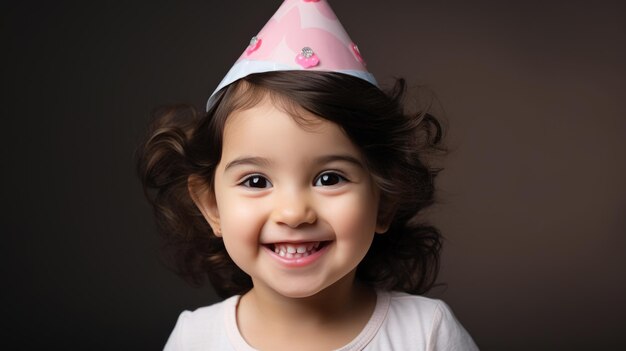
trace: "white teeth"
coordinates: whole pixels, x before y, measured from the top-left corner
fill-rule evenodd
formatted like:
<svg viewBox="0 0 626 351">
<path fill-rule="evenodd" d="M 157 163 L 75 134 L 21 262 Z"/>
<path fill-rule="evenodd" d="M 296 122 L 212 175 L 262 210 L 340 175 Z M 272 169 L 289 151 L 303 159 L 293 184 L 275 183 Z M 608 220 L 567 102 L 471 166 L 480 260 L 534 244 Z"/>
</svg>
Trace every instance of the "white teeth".
<svg viewBox="0 0 626 351">
<path fill-rule="evenodd" d="M 316 243 L 300 244 L 299 245 L 293 244 L 274 244 L 274 252 L 282 257 L 291 258 L 299 258 L 308 256 L 316 251 L 320 247 L 320 242 L 314 242 Z"/>
</svg>

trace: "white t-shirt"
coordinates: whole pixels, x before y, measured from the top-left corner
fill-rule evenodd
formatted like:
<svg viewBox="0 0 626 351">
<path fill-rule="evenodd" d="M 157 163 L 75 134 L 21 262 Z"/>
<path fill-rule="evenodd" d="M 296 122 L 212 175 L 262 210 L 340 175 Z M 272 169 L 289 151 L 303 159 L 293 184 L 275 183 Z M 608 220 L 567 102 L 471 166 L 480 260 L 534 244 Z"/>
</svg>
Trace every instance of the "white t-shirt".
<svg viewBox="0 0 626 351">
<path fill-rule="evenodd" d="M 477 346 L 443 301 L 397 292 L 378 291 L 375 309 L 369 321 L 357 337 L 336 351 L 371 350 L 381 351 L 390 350 L 456 350 L 469 351 L 478 350 Z M 185 311 L 181 314 L 164 350 L 169 351 L 195 350 L 254 351 L 246 342 L 238 330 L 236 319 L 236 310 L 240 296 L 234 296 L 222 302 L 192 311 Z"/>
</svg>

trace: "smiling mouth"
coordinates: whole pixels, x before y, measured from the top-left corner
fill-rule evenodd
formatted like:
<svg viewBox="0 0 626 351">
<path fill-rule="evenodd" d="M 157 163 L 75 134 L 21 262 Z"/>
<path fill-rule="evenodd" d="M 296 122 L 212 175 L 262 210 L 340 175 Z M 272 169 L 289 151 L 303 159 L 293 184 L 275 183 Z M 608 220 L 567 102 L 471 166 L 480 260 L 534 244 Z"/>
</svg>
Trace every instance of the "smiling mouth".
<svg viewBox="0 0 626 351">
<path fill-rule="evenodd" d="M 298 243 L 278 243 L 270 244 L 266 245 L 268 248 L 281 257 L 289 259 L 296 259 L 306 257 L 311 255 L 317 252 L 329 243 L 329 241 L 322 241 L 318 242 Z"/>
</svg>

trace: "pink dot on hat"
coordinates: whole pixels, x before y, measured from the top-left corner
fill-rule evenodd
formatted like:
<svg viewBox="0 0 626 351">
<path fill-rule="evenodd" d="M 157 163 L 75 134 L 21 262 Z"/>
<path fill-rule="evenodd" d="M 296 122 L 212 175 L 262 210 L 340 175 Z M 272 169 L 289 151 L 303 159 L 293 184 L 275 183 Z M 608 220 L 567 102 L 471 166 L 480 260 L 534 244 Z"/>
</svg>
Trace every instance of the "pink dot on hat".
<svg viewBox="0 0 626 351">
<path fill-rule="evenodd" d="M 251 40 L 250 41 L 248 48 L 246 50 L 246 54 L 249 55 L 260 47 L 262 43 L 262 39 L 258 38 L 257 36 L 253 36 Z"/>
<path fill-rule="evenodd" d="M 301 53 L 296 56 L 296 62 L 305 69 L 317 66 L 319 63 L 319 59 L 317 56 L 310 47 L 304 47 L 301 52 Z"/>
</svg>

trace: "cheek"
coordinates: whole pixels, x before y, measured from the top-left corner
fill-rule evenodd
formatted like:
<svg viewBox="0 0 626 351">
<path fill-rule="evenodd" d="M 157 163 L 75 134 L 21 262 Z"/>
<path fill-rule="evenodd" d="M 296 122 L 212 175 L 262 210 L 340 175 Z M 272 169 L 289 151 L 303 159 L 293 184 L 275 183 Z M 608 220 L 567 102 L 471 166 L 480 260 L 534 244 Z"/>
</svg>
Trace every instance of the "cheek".
<svg viewBox="0 0 626 351">
<path fill-rule="evenodd" d="M 337 256 L 341 261 L 353 268 L 363 259 L 370 247 L 375 234 L 375 211 L 370 211 L 370 205 L 352 203 L 341 208 L 335 209 L 331 225 L 336 236 Z"/>
<path fill-rule="evenodd" d="M 238 267 L 248 274 L 252 274 L 253 264 L 255 259 L 259 253 L 260 248 L 259 241 L 261 231 L 263 223 L 260 219 L 259 209 L 249 205 L 244 205 L 233 203 L 224 203 L 223 205 L 228 207 L 228 210 L 220 211 L 224 245 L 229 255 Z"/>
<path fill-rule="evenodd" d="M 220 221 L 224 243 L 230 256 L 240 268 L 246 271 L 246 259 L 254 257 L 258 253 L 260 233 L 264 223 L 262 212 L 259 206 L 252 202 L 246 202 L 238 201 L 236 196 L 228 198 L 223 198 L 218 199 L 218 205 L 220 216 Z"/>
<path fill-rule="evenodd" d="M 252 230 L 257 227 L 262 220 L 262 216 L 260 208 L 256 202 L 248 200 L 242 201 L 241 197 L 236 194 L 229 193 L 218 194 L 217 203 L 219 213 L 222 232 L 227 235 L 243 237 L 249 235 Z"/>
<path fill-rule="evenodd" d="M 353 239 L 362 242 L 364 237 L 373 236 L 376 228 L 377 206 L 375 198 L 367 196 L 353 196 L 334 203 L 330 206 L 326 207 L 326 217 L 329 218 L 336 233 L 346 239 L 352 240 Z"/>
</svg>

